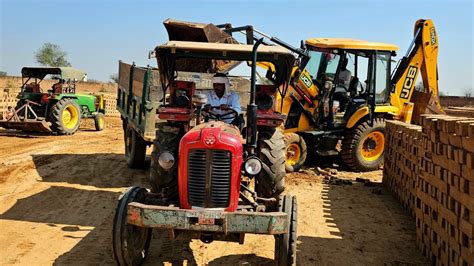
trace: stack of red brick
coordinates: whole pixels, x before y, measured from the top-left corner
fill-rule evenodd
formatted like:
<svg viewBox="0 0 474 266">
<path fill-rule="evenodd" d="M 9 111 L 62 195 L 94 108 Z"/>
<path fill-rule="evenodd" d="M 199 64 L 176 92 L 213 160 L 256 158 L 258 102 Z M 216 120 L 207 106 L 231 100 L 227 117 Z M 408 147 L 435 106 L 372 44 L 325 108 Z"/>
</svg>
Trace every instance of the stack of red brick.
<svg viewBox="0 0 474 266">
<path fill-rule="evenodd" d="M 474 119 L 441 115 L 422 115 L 421 120 L 421 126 L 411 125 L 395 121 L 387 121 L 386 132 L 385 161 L 383 183 L 392 191 L 394 195 L 402 204 L 416 219 L 417 242 L 423 253 L 438 265 L 474 265 Z"/>
</svg>

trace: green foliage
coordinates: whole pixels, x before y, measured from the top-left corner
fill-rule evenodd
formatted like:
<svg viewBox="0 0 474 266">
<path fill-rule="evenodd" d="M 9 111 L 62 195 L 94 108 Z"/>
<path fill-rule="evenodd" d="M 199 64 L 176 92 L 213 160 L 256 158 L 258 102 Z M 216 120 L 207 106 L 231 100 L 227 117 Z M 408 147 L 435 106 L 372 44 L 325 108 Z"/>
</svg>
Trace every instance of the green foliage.
<svg viewBox="0 0 474 266">
<path fill-rule="evenodd" d="M 3 71 L 0 71 L 0 77 L 4 77 L 7 76 L 7 72 Z"/>
<path fill-rule="evenodd" d="M 72 65 L 66 60 L 67 53 L 60 48 L 60 46 L 52 43 L 45 43 L 35 54 L 36 60 L 38 63 L 44 66 L 59 67 L 67 67 Z"/>
</svg>

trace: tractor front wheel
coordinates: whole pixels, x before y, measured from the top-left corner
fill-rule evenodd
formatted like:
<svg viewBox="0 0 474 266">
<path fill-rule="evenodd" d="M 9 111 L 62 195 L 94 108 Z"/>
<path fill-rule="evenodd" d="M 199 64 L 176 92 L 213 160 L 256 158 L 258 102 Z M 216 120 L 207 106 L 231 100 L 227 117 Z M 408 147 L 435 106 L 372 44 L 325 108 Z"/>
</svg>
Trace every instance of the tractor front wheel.
<svg viewBox="0 0 474 266">
<path fill-rule="evenodd" d="M 288 230 L 285 234 L 275 235 L 275 257 L 276 265 L 281 266 L 296 265 L 296 258 L 297 224 L 297 202 L 296 197 L 287 195 L 281 197 L 279 201 L 278 211 L 285 212 L 288 216 Z"/>
<path fill-rule="evenodd" d="M 385 130 L 385 120 L 380 118 L 375 118 L 371 127 L 369 121 L 365 121 L 361 123 L 356 127 L 347 132 L 342 143 L 341 157 L 344 163 L 353 171 L 370 171 L 377 170 L 383 161 L 383 157 L 385 140 L 384 134 Z"/>
<path fill-rule="evenodd" d="M 50 118 L 52 126 L 52 130 L 57 133 L 63 135 L 70 135 L 75 133 L 80 126 L 81 118 L 81 111 L 79 106 L 74 99 L 60 99 L 51 109 Z"/>
<path fill-rule="evenodd" d="M 146 154 L 146 150 L 147 144 L 135 130 L 131 124 L 128 124 L 125 133 L 125 154 L 127 161 L 128 166 L 131 168 L 142 168 L 144 165 Z"/>
<path fill-rule="evenodd" d="M 118 202 L 113 223 L 113 249 L 114 257 L 118 265 L 140 265 L 146 258 L 150 244 L 152 229 L 140 227 L 133 225 L 127 223 L 127 205 L 132 202 L 144 203 L 146 190 L 144 188 L 136 187 L 131 187 L 121 195 Z"/>
<path fill-rule="evenodd" d="M 262 169 L 256 180 L 256 192 L 259 197 L 270 198 L 276 198 L 285 190 L 285 177 L 286 173 L 285 168 L 285 144 L 283 134 L 280 129 L 272 128 L 267 129 L 262 129 L 258 131 L 257 153 L 262 163 Z"/>
<path fill-rule="evenodd" d="M 286 172 L 298 172 L 301 168 L 306 160 L 307 154 L 307 146 L 303 138 L 299 135 L 295 133 L 284 133 L 284 138 L 286 149 L 286 162 L 285 164 Z"/>
<path fill-rule="evenodd" d="M 95 129 L 98 131 L 102 131 L 105 127 L 105 123 L 104 114 L 102 113 L 97 113 L 94 118 Z"/>
</svg>

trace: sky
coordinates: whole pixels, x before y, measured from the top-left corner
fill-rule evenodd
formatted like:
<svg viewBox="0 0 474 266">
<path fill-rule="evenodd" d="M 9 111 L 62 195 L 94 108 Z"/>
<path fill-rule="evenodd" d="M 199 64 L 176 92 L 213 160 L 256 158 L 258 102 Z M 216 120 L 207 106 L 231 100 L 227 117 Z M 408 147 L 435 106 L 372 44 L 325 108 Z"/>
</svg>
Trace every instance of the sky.
<svg viewBox="0 0 474 266">
<path fill-rule="evenodd" d="M 0 0 L 0 71 L 4 71 L 11 75 L 19 75 L 23 66 L 37 66 L 34 53 L 46 42 L 57 44 L 66 52 L 68 61 L 75 67 L 87 71 L 89 79 L 109 81 L 111 74 L 117 73 L 119 60 L 145 66 L 149 65 L 156 66 L 156 59 L 148 59 L 148 52 L 158 45 L 166 42 L 168 37 L 162 22 L 168 18 L 187 21 L 219 24 L 229 22 L 235 26 L 252 24 L 256 28 L 268 34 L 279 38 L 297 47 L 301 40 L 317 37 L 328 37 L 351 38 L 391 43 L 400 47 L 396 60 L 400 59 L 405 53 L 413 37 L 413 27 L 418 18 L 431 18 L 435 24 L 439 40 L 438 74 L 440 90 L 449 95 L 463 95 L 468 88 L 474 89 L 473 59 L 473 4 L 471 0 L 441 1 L 437 0 L 427 1 L 367 1 L 259 1 L 255 0 L 225 1 L 210 0 L 206 1 L 96 0 Z"/>
</svg>

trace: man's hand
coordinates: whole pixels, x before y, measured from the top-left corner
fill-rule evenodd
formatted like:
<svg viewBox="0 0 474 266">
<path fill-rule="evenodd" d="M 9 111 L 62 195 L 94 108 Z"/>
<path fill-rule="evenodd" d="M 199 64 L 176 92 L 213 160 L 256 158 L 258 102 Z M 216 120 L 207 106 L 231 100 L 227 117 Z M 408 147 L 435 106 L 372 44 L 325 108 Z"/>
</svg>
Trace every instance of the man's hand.
<svg viewBox="0 0 474 266">
<path fill-rule="evenodd" d="M 203 110 L 207 112 L 210 110 L 211 106 L 210 104 L 206 104 L 205 106 L 204 104 Z"/>
<path fill-rule="evenodd" d="M 229 106 L 225 104 L 221 104 L 220 107 L 221 110 L 225 111 L 229 110 Z"/>
</svg>

